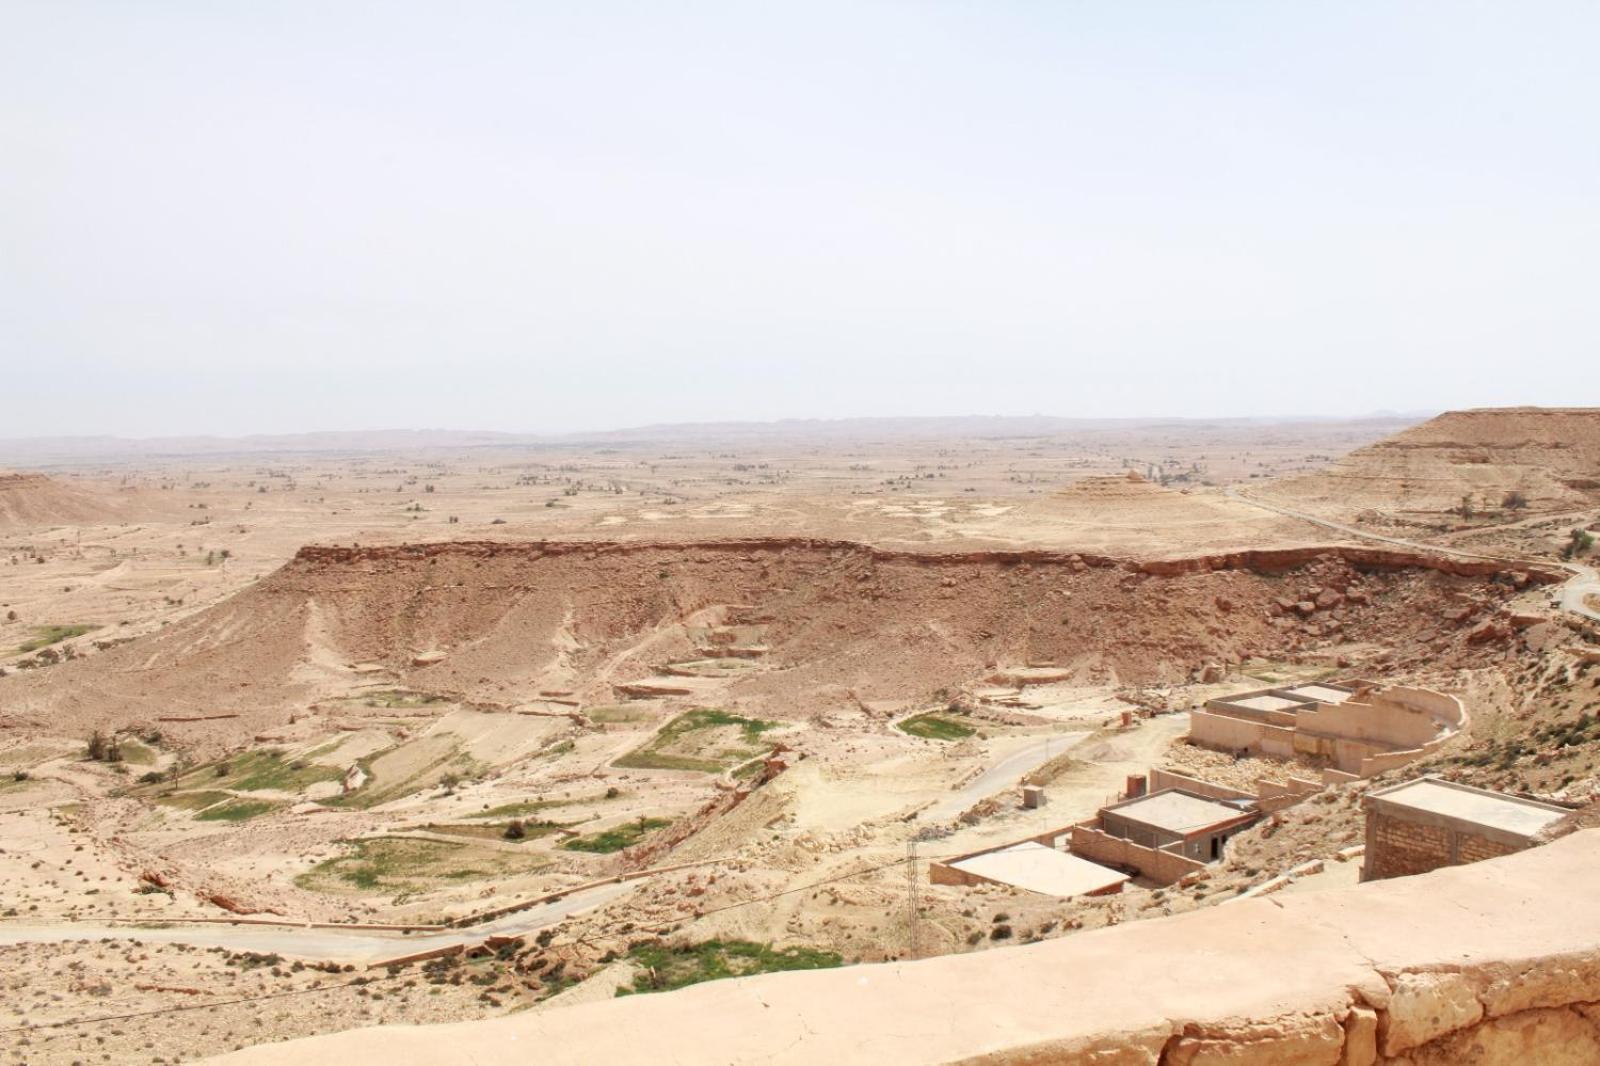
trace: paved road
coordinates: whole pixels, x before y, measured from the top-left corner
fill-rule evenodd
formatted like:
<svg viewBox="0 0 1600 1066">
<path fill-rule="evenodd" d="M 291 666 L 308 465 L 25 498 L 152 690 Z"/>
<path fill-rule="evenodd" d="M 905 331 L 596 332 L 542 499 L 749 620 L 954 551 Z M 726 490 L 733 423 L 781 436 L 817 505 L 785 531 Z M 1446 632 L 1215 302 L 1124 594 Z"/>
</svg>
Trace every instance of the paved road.
<svg viewBox="0 0 1600 1066">
<path fill-rule="evenodd" d="M 1080 732 L 1054 735 L 1024 747 L 1005 757 L 985 771 L 970 783 L 929 808 L 923 814 L 924 818 L 936 821 L 954 818 L 981 800 L 1004 788 L 1013 787 L 1021 777 L 1068 749 L 1090 733 Z"/>
<path fill-rule="evenodd" d="M 1600 621 L 1600 611 L 1590 607 L 1584 602 L 1586 597 L 1593 596 L 1600 597 L 1600 571 L 1588 566 L 1568 562 L 1567 567 L 1575 572 L 1575 576 L 1561 587 L 1561 605 L 1563 609 L 1582 615 L 1593 620 Z"/>
<path fill-rule="evenodd" d="M 1226 495 L 1251 505 L 1328 528 L 1355 537 L 1425 552 L 1442 553 L 1460 557 L 1523 565 L 1535 565 L 1524 561 L 1375 534 L 1353 527 L 1263 501 L 1230 487 L 1225 490 Z M 1560 587 L 1559 602 L 1560 608 L 1600 622 L 1600 611 L 1590 608 L 1584 601 L 1587 596 L 1600 596 L 1600 573 L 1591 567 L 1575 563 L 1556 563 L 1574 575 Z M 1549 566 L 1549 562 L 1541 561 L 1536 565 Z"/>
<path fill-rule="evenodd" d="M 0 924 L 0 945 L 66 942 L 107 938 L 155 943 L 176 943 L 280 955 L 307 960 L 357 963 L 368 962 L 449 946 L 477 944 L 490 935 L 524 935 L 554 924 L 571 915 L 598 907 L 638 887 L 638 881 L 599 886 L 548 904 L 465 929 L 425 935 L 405 935 L 395 932 L 349 932 L 309 928 L 205 925 L 152 928 L 133 925 L 100 925 L 71 923 L 35 926 Z"/>
</svg>

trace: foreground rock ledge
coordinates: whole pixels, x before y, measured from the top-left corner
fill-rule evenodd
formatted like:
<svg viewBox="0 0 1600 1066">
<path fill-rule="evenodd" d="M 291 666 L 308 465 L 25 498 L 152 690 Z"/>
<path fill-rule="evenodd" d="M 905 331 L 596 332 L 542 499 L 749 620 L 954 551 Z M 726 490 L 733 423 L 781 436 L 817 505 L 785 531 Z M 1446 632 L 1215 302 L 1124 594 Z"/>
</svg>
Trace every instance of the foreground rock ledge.
<svg viewBox="0 0 1600 1066">
<path fill-rule="evenodd" d="M 1410 1066 L 1600 1063 L 1600 903 L 1587 887 L 1600 867 L 1600 830 L 1591 830 L 1506 858 L 1332 892 L 1241 901 L 1183 915 L 1099 930 L 1040 944 L 916 962 L 761 976 L 482 1022 L 420 1027 L 378 1027 L 246 1049 L 211 1061 L 231 1064 L 337 1062 L 344 1066 L 409 1064 L 856 1063 L 1086 1064 L 1127 1066 L 1406 1064 Z"/>
</svg>

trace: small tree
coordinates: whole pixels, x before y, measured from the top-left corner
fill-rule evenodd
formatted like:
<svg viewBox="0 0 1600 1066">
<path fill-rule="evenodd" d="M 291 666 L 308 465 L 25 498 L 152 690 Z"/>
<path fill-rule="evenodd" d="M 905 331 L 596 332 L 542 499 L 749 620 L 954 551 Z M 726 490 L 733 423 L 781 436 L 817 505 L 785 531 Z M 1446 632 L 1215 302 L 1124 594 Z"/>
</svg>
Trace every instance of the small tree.
<svg viewBox="0 0 1600 1066">
<path fill-rule="evenodd" d="M 1506 510 L 1519 510 L 1526 509 L 1528 505 L 1528 500 L 1522 492 L 1517 490 L 1511 490 L 1506 493 L 1502 501 L 1502 508 Z"/>
<path fill-rule="evenodd" d="M 107 746 L 107 740 L 105 736 L 100 730 L 96 729 L 92 733 L 86 744 L 86 757 L 92 761 L 105 761 Z"/>
<path fill-rule="evenodd" d="M 1464 494 L 1461 499 L 1456 511 L 1463 519 L 1469 519 L 1473 517 L 1474 513 L 1471 494 Z"/>
</svg>

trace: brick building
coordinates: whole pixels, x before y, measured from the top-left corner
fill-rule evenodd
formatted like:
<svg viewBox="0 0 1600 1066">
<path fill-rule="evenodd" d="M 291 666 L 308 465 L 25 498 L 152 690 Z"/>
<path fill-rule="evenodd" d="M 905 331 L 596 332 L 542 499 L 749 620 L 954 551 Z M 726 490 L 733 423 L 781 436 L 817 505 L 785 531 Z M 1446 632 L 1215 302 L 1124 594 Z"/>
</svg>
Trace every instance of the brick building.
<svg viewBox="0 0 1600 1066">
<path fill-rule="evenodd" d="M 1366 845 L 1361 880 L 1368 881 L 1422 873 L 1445 866 L 1465 864 L 1516 852 L 1543 842 L 1542 833 L 1569 813 L 1565 808 L 1457 784 L 1431 776 L 1370 792 L 1362 801 L 1366 814 Z"/>
</svg>

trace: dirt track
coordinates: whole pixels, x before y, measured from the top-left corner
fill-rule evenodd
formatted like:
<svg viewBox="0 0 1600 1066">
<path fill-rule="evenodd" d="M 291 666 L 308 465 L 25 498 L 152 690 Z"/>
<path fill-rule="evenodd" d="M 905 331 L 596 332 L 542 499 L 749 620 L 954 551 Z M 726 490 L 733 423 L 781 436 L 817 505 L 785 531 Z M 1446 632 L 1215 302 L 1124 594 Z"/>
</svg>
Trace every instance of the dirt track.
<svg viewBox="0 0 1600 1066">
<path fill-rule="evenodd" d="M 50 925 L 19 925 L 0 922 L 0 945 L 31 944 L 120 939 L 279 954 L 308 961 L 371 962 L 452 946 L 477 944 L 490 936 L 522 936 L 555 924 L 571 916 L 604 905 L 638 887 L 636 882 L 595 887 L 545 905 L 456 932 L 419 935 L 377 932 L 339 932 L 323 928 L 298 929 L 281 927 L 104 925 L 69 923 Z"/>
</svg>

